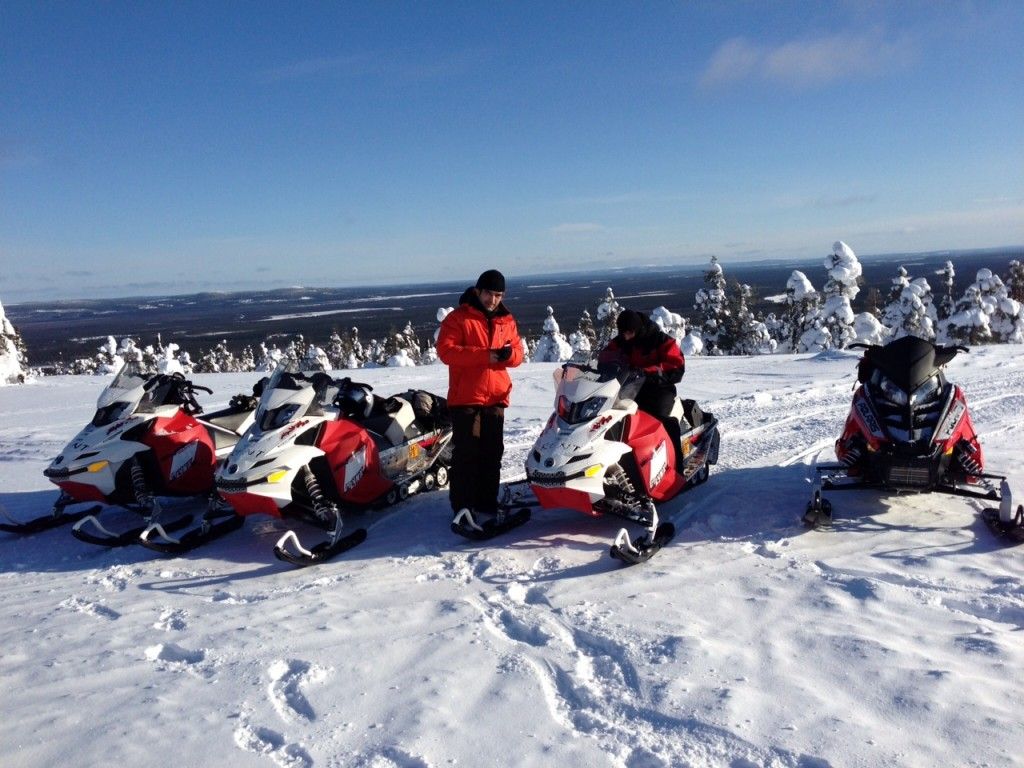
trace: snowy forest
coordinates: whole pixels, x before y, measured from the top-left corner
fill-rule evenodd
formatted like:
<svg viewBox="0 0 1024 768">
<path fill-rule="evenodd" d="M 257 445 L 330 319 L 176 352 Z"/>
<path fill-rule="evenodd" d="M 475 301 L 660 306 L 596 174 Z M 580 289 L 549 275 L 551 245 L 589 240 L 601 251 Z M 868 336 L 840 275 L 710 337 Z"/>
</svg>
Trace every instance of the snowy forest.
<svg viewBox="0 0 1024 768">
<path fill-rule="evenodd" d="M 820 291 L 805 272 L 793 270 L 782 294 L 769 298 L 776 311 L 755 314 L 750 308 L 753 289 L 728 276 L 716 257 L 711 258 L 691 310 L 685 315 L 660 305 L 650 312 L 650 318 L 678 341 L 685 355 L 749 355 L 842 349 L 855 342 L 879 344 L 908 335 L 950 344 L 1024 343 L 1024 264 L 1013 259 L 1003 277 L 982 268 L 961 296 L 954 296 L 954 266 L 950 260 L 936 274 L 913 276 L 899 265 L 886 294 L 872 287 L 862 299 L 864 311 L 855 314 L 852 303 L 862 289 L 862 267 L 853 249 L 838 240 L 824 261 L 825 277 Z M 295 334 L 283 348 L 272 342 L 232 350 L 225 340 L 193 354 L 159 335 L 153 344 L 143 344 L 140 339 L 108 337 L 93 356 L 58 366 L 56 374 L 108 374 L 116 371 L 126 359 L 140 360 L 156 370 L 189 373 L 269 371 L 285 358 L 311 369 L 346 369 L 413 366 L 436 363 L 435 334 L 423 339 L 408 321 L 402 329 L 364 342 L 357 327 L 335 332 L 324 342 Z M 571 331 L 565 332 L 550 305 L 539 338 L 522 337 L 526 359 L 535 362 L 586 361 L 616 333 L 615 321 L 622 308 L 610 286 L 598 300 L 594 316 L 585 310 Z M 0 384 L 19 383 L 33 373 L 26 346 L 0 306 Z M 436 316 L 438 325 L 452 307 L 440 307 Z"/>
</svg>

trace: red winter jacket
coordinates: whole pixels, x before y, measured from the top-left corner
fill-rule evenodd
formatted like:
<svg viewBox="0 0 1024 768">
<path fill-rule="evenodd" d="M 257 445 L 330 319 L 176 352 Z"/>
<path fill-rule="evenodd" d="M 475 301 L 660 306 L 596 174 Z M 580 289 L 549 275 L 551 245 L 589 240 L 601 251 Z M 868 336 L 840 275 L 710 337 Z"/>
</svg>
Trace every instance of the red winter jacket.
<svg viewBox="0 0 1024 768">
<path fill-rule="evenodd" d="M 523 359 L 522 345 L 514 318 L 504 305 L 500 304 L 491 317 L 487 314 L 472 287 L 463 292 L 459 307 L 447 315 L 442 322 L 436 345 L 438 356 L 449 368 L 448 405 L 453 406 L 508 406 L 512 385 L 507 369 L 520 365 Z M 490 363 L 490 352 L 503 346 L 507 342 L 511 344 L 511 356 L 506 362 Z"/>
<path fill-rule="evenodd" d="M 674 384 L 680 381 L 685 371 L 685 359 L 676 341 L 670 336 L 661 331 L 659 327 L 641 314 L 645 324 L 632 340 L 628 341 L 622 338 L 621 334 L 612 339 L 600 353 L 598 359 L 600 363 L 613 362 L 620 362 L 635 368 L 643 369 L 647 374 L 659 374 L 665 383 Z"/>
</svg>

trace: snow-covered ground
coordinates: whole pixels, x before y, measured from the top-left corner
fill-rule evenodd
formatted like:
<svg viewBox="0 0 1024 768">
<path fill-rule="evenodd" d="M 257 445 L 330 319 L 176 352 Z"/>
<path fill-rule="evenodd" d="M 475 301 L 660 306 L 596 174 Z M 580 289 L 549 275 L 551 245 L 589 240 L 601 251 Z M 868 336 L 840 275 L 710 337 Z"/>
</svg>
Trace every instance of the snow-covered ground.
<svg viewBox="0 0 1024 768">
<path fill-rule="evenodd" d="M 109 552 L 77 541 L 64 529 L 20 539 L 0 533 L 0 760 L 5 768 L 75 766 L 519 766 L 1010 766 L 1024 762 L 1021 698 L 1024 682 L 1024 550 L 999 545 L 978 518 L 979 501 L 933 495 L 883 498 L 867 491 L 832 495 L 838 517 L 832 531 L 808 531 L 798 522 L 808 495 L 811 461 L 828 461 L 852 394 L 855 354 L 690 359 L 682 390 L 722 420 L 721 462 L 708 483 L 661 507 L 678 528 L 676 540 L 648 564 L 626 569 L 606 554 L 620 521 L 565 512 L 538 512 L 530 524 L 481 546 L 452 535 L 444 492 L 414 497 L 403 506 L 361 517 L 369 540 L 333 562 L 303 571 L 277 562 L 270 551 L 281 525 L 254 518 L 242 530 L 184 557 L 165 558 L 138 547 Z M 46 512 L 56 495 L 41 474 L 49 458 L 90 418 L 103 378 L 63 377 L 0 389 L 0 504 L 22 519 Z M 1017 495 L 1024 496 L 1021 456 L 1024 371 L 1017 345 L 978 349 L 953 361 L 949 375 L 965 386 L 991 469 L 1007 471 Z M 506 475 L 514 476 L 552 405 L 552 364 L 518 368 L 507 426 Z M 443 366 L 360 372 L 381 393 L 416 387 L 445 391 Z M 211 407 L 250 387 L 253 374 L 195 376 L 216 392 L 204 402 Z"/>
</svg>

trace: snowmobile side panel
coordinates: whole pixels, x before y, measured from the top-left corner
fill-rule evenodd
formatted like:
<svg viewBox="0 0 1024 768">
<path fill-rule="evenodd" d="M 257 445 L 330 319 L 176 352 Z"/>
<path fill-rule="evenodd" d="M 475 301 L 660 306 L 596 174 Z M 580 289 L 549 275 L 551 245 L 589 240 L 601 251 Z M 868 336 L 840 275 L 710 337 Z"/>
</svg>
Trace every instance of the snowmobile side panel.
<svg viewBox="0 0 1024 768">
<path fill-rule="evenodd" d="M 362 426 L 345 418 L 335 422 L 328 422 L 324 426 L 319 445 L 326 455 L 336 482 L 339 499 L 344 502 L 356 505 L 368 505 L 388 492 L 393 485 L 381 472 L 379 451 L 374 440 Z"/>
<path fill-rule="evenodd" d="M 677 495 L 685 485 L 685 479 L 678 474 L 675 467 L 676 453 L 671 445 L 663 425 L 659 420 L 643 411 L 639 411 L 629 419 L 625 441 L 633 450 L 645 484 L 647 493 L 656 501 L 664 501 Z"/>
<path fill-rule="evenodd" d="M 190 495 L 207 492 L 212 485 L 216 459 L 214 447 L 208 431 L 196 419 L 179 409 L 173 416 L 156 418 L 150 429 L 142 438 L 142 442 L 150 447 L 158 463 L 164 488 L 158 489 L 159 493 Z"/>
</svg>

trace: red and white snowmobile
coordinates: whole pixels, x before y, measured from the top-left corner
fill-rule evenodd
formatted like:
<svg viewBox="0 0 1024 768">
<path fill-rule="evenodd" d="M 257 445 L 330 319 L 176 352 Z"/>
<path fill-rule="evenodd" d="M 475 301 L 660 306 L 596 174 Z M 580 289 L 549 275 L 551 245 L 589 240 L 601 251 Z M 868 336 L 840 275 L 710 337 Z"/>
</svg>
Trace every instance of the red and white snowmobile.
<svg viewBox="0 0 1024 768">
<path fill-rule="evenodd" d="M 681 438 L 679 451 L 674 450 L 668 432 L 658 418 L 639 410 L 634 400 L 645 380 L 644 372 L 617 366 L 592 367 L 569 362 L 556 371 L 556 409 L 529 454 L 526 463 L 527 482 L 543 508 L 572 508 L 590 515 L 612 514 L 643 524 L 647 533 L 634 541 L 622 527 L 609 551 L 612 556 L 632 564 L 650 558 L 675 535 L 671 522 L 660 523 L 656 504 L 672 499 L 683 490 L 708 480 L 710 465 L 717 463 L 720 439 L 717 420 L 711 413 L 703 413 L 693 400 L 676 400 L 671 417 L 680 420 Z"/>
<path fill-rule="evenodd" d="M 228 409 L 204 416 L 194 394 L 198 390 L 210 393 L 209 389 L 195 385 L 181 374 L 156 374 L 145 371 L 139 362 L 128 361 L 98 397 L 96 414 L 43 472 L 62 491 L 50 515 L 29 521 L 0 526 L 0 530 L 18 533 L 30 533 L 74 522 L 73 535 L 87 542 L 108 546 L 120 546 L 137 542 L 148 527 L 158 524 L 171 531 L 190 523 L 191 513 L 171 521 L 164 520 L 158 497 L 181 497 L 204 495 L 213 498 L 214 469 L 220 458 L 226 456 L 253 419 L 256 397 L 236 395 Z M 116 534 L 103 526 L 95 515 L 103 508 L 100 504 L 78 513 L 65 513 L 66 506 L 86 502 L 123 506 L 144 515 L 145 524 Z"/>
<path fill-rule="evenodd" d="M 322 562 L 364 541 L 367 532 L 362 528 L 342 537 L 343 512 L 391 504 L 419 491 L 447 486 L 452 432 L 445 399 L 424 391 L 411 390 L 388 398 L 375 397 L 370 386 L 318 372 L 308 375 L 281 365 L 263 389 L 255 421 L 217 473 L 216 483 L 219 494 L 239 515 L 264 514 L 276 517 L 294 513 L 331 530 L 329 538 L 307 550 L 292 530 L 280 537 L 273 551 L 278 558 L 300 566 Z"/>
<path fill-rule="evenodd" d="M 832 506 L 820 491 L 871 488 L 897 492 L 937 492 L 1000 502 L 1000 510 L 988 509 L 982 513 L 989 526 L 1008 534 L 1020 536 L 1022 509 L 1013 514 L 1009 488 L 1005 476 L 985 473 L 983 453 L 962 388 L 947 381 L 942 368 L 960 352 L 969 351 L 963 346 L 942 347 L 910 335 L 884 345 L 850 345 L 866 350 L 858 366 L 858 384 L 841 438 L 836 441 L 835 450 L 839 463 L 818 466 L 818 479 L 803 519 L 811 527 L 832 521 Z M 991 481 L 1002 481 L 998 492 Z"/>
</svg>

